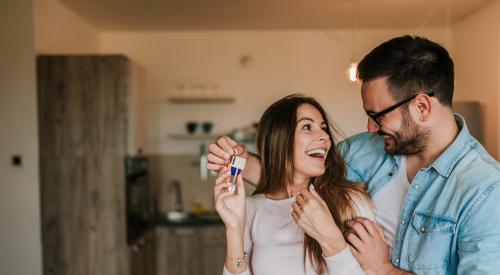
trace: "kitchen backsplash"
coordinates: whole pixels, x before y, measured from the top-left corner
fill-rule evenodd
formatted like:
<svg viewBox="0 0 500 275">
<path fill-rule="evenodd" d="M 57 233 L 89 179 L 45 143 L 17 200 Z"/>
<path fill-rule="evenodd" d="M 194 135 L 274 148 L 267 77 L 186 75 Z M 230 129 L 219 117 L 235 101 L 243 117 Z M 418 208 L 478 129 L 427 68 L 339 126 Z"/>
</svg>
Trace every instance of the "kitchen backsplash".
<svg viewBox="0 0 500 275">
<path fill-rule="evenodd" d="M 200 155 L 154 155 L 150 157 L 150 179 L 153 190 L 153 196 L 157 198 L 158 210 L 164 213 L 175 208 L 175 193 L 171 182 L 178 181 L 181 187 L 182 200 L 185 210 L 191 211 L 194 204 L 200 204 L 206 211 L 214 211 L 214 200 L 213 189 L 215 182 L 215 177 L 208 172 L 208 178 L 205 182 L 200 179 Z M 247 195 L 250 195 L 253 189 L 250 185 L 246 184 Z"/>
</svg>

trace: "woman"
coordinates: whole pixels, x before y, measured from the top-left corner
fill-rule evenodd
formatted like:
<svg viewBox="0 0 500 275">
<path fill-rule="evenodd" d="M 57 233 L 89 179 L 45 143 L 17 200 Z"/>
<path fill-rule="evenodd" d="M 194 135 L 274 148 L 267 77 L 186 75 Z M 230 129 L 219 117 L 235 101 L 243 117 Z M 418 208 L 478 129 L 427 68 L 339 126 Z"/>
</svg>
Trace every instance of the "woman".
<svg viewBox="0 0 500 275">
<path fill-rule="evenodd" d="M 265 112 L 260 120 L 256 143 L 262 167 L 259 184 L 253 196 L 246 198 L 241 174 L 237 179 L 237 194 L 227 192 L 229 175 L 227 169 L 223 169 L 216 180 L 215 189 L 215 207 L 226 226 L 227 238 L 227 257 L 225 263 L 224 274 L 334 274 L 362 274 L 363 272 L 353 256 L 343 237 L 346 222 L 358 216 L 374 219 L 370 201 L 362 185 L 348 182 L 345 178 L 345 164 L 335 146 L 330 124 L 325 112 L 319 103 L 312 98 L 296 95 L 290 95 L 272 104 Z"/>
</svg>

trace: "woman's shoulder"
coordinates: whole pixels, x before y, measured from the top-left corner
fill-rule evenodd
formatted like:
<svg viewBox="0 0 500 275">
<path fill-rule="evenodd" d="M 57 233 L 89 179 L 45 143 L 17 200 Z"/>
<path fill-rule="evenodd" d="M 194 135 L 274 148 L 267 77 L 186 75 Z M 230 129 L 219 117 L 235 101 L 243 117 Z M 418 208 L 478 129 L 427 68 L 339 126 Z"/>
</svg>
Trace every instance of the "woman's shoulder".
<svg viewBox="0 0 500 275">
<path fill-rule="evenodd" d="M 247 202 L 254 204 L 262 204 L 265 199 L 265 194 L 255 194 L 257 195 L 253 195 L 249 196 L 246 198 Z"/>
<path fill-rule="evenodd" d="M 355 205 L 356 213 L 358 217 L 363 217 L 367 218 L 371 220 L 375 220 L 375 206 L 373 202 L 370 198 L 369 195 L 363 192 L 363 193 L 359 191 L 351 191 L 350 196 Z"/>
<path fill-rule="evenodd" d="M 246 212 L 247 222 L 249 225 L 253 224 L 253 221 L 257 212 L 261 206 L 262 206 L 265 200 L 265 195 L 263 194 L 256 194 L 258 195 L 254 195 L 247 197 L 246 198 Z"/>
<path fill-rule="evenodd" d="M 246 198 L 247 205 L 246 203 L 247 214 L 248 213 L 255 213 L 255 212 L 265 201 L 265 195 L 263 194 L 256 194 L 258 195 L 253 195 Z"/>
</svg>

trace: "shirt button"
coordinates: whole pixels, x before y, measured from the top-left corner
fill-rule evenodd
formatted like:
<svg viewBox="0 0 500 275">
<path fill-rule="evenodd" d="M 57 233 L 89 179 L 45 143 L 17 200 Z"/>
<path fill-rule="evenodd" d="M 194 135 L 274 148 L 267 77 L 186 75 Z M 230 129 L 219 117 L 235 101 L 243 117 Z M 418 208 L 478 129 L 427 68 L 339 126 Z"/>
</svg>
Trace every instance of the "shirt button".
<svg viewBox="0 0 500 275">
<path fill-rule="evenodd" d="M 414 189 L 418 189 L 419 187 L 419 185 L 415 185 L 414 188 Z"/>
<path fill-rule="evenodd" d="M 395 174 L 393 172 L 389 172 L 388 176 L 391 177 Z"/>
<path fill-rule="evenodd" d="M 425 232 L 425 227 L 423 227 L 419 230 L 422 232 Z"/>
<path fill-rule="evenodd" d="M 400 260 L 398 257 L 395 261 L 395 262 L 399 264 Z"/>
<path fill-rule="evenodd" d="M 402 224 L 404 225 L 406 222 L 405 220 L 402 220 L 401 223 Z"/>
</svg>

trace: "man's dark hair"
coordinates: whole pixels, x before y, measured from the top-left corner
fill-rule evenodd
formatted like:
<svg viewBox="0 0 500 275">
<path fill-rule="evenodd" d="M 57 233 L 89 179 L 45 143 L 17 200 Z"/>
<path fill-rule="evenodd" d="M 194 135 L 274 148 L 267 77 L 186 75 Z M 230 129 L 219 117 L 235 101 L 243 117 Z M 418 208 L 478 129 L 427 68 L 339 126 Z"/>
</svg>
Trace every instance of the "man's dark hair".
<svg viewBox="0 0 500 275">
<path fill-rule="evenodd" d="M 362 59 L 358 66 L 357 78 L 365 82 L 381 77 L 387 77 L 387 83 L 390 91 L 395 100 L 401 101 L 418 93 L 426 92 L 434 92 L 437 99 L 445 106 L 452 106 L 452 102 L 454 87 L 454 66 L 453 62 L 445 48 L 436 43 L 424 38 L 407 35 L 395 38 L 381 44 L 374 49 Z"/>
</svg>

